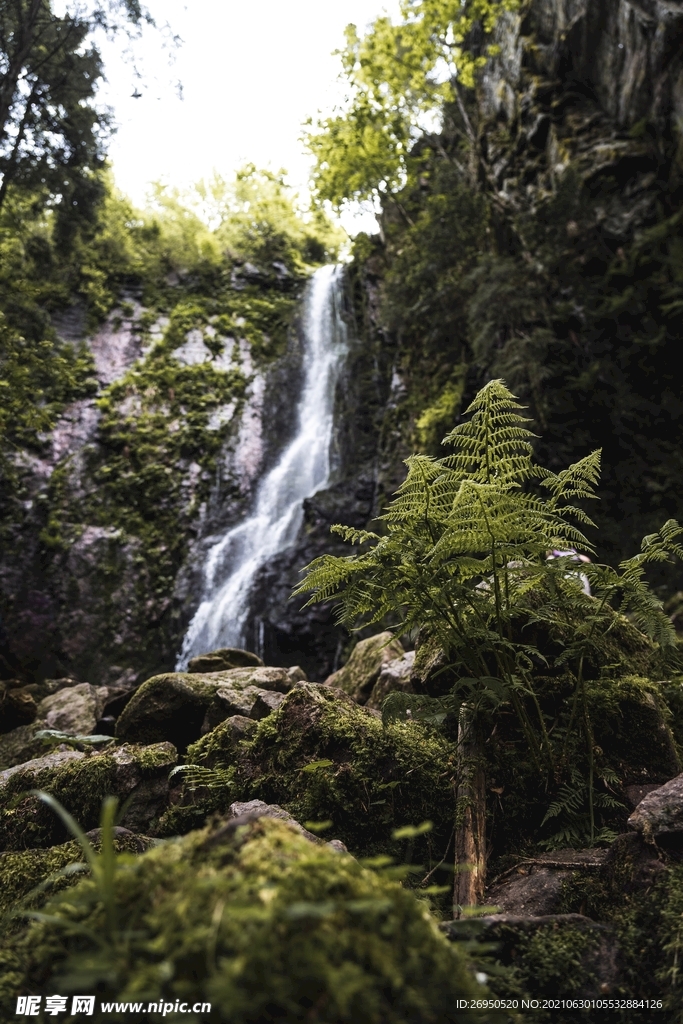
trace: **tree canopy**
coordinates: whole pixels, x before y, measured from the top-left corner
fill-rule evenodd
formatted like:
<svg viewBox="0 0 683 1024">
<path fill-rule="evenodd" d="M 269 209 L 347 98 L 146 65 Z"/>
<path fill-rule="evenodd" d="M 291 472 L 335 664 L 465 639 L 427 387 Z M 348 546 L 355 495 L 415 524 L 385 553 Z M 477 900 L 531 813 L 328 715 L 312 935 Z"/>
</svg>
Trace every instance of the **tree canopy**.
<svg viewBox="0 0 683 1024">
<path fill-rule="evenodd" d="M 476 56 L 467 43 L 475 25 L 480 25 L 486 37 L 490 36 L 500 15 L 517 8 L 520 0 L 401 0 L 401 19 L 396 25 L 386 15 L 376 19 L 365 36 L 360 36 L 355 25 L 346 27 L 346 48 L 340 52 L 347 92 L 343 106 L 311 126 L 306 141 L 316 161 L 313 179 L 318 198 L 338 207 L 350 200 L 373 200 L 390 196 L 405 184 L 411 147 L 418 137 L 437 123 L 443 104 L 454 99 L 459 86 L 472 87 L 476 70 L 495 49 L 493 41 L 483 47 L 483 53 Z"/>
<path fill-rule="evenodd" d="M 43 200 L 68 213 L 71 222 L 83 207 L 90 210 L 98 192 L 92 173 L 104 160 L 104 141 L 110 129 L 110 114 L 95 105 L 97 85 L 103 74 L 102 60 L 91 34 L 98 28 L 111 34 L 152 19 L 136 0 L 107 0 L 73 5 L 58 15 L 49 0 L 0 0 L 0 209 L 4 205 L 9 188 L 15 185 L 43 192 Z"/>
</svg>

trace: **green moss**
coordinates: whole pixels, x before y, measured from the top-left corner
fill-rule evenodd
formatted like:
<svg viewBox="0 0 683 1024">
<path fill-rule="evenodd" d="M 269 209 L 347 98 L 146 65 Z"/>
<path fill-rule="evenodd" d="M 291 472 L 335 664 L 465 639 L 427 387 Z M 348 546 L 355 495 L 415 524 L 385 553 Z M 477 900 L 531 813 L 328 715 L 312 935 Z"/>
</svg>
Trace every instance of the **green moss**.
<svg viewBox="0 0 683 1024">
<path fill-rule="evenodd" d="M 418 863 L 432 866 L 441 856 L 452 834 L 455 811 L 453 784 L 455 772 L 455 747 L 450 741 L 419 723 L 395 723 L 384 727 L 379 717 L 322 685 L 301 684 L 288 695 L 279 710 L 261 722 L 253 739 L 235 745 L 226 723 L 188 748 L 188 761 L 209 766 L 234 765 L 234 783 L 223 791 L 220 804 L 224 809 L 234 800 L 260 799 L 283 806 L 300 822 L 332 820 L 334 836 L 343 840 L 353 853 L 366 856 L 381 853 L 404 858 L 405 845 L 392 839 L 393 829 L 430 820 L 434 825 L 433 831 L 417 839 L 410 856 Z M 211 795 L 211 808 L 216 806 L 216 795 Z"/>
<path fill-rule="evenodd" d="M 363 867 L 351 857 L 313 845 L 280 822 L 264 819 L 231 837 L 212 840 L 210 831 L 198 832 L 134 858 L 122 858 L 113 885 L 118 923 L 109 925 L 93 882 L 86 879 L 49 905 L 50 920 L 32 923 L 0 944 L 0 1000 L 13 1011 L 18 992 L 97 991 L 101 998 L 211 1002 L 219 1019 L 236 1024 L 268 1020 L 317 1024 L 413 1024 L 438 1024 L 475 1019 L 455 1007 L 457 998 L 484 994 L 469 973 L 463 954 L 440 935 L 424 904 L 399 885 Z M 85 935 L 99 935 L 99 947 Z M 99 1008 L 93 1020 L 104 1020 Z"/>
<path fill-rule="evenodd" d="M 67 840 L 66 827 L 46 805 L 30 794 L 32 790 L 42 790 L 54 796 L 79 822 L 86 831 L 99 825 L 101 805 L 105 797 L 112 794 L 125 799 L 146 776 L 158 776 L 162 766 L 172 764 L 169 744 L 145 750 L 131 746 L 126 748 L 132 757 L 130 765 L 118 763 L 111 753 L 103 753 L 74 759 L 55 766 L 23 766 L 8 779 L 0 793 L 0 847 L 4 850 L 22 850 L 48 847 Z"/>
<path fill-rule="evenodd" d="M 0 917 L 20 904 L 24 907 L 36 905 L 43 902 L 53 893 L 79 880 L 79 874 L 61 874 L 61 870 L 68 865 L 82 863 L 84 859 L 83 850 L 77 841 L 73 840 L 47 849 L 31 849 L 0 853 Z M 139 851 L 137 836 L 118 836 L 113 840 L 116 851 L 135 853 Z M 93 837 L 92 842 L 96 850 L 99 846 L 99 840 Z M 27 903 L 27 898 L 33 889 L 37 890 Z M 50 879 L 50 883 L 43 888 L 43 883 Z"/>
</svg>

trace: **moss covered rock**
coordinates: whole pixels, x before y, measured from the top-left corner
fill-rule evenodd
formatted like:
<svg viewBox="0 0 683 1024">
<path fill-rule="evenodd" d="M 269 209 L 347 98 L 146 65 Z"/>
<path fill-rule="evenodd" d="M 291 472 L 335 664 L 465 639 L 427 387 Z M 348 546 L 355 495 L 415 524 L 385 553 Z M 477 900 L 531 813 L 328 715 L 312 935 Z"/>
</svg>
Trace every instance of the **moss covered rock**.
<svg viewBox="0 0 683 1024">
<path fill-rule="evenodd" d="M 30 849 L 0 853 L 0 919 L 8 912 L 30 904 L 32 906 L 42 902 L 56 891 L 71 885 L 81 877 L 80 873 L 62 872 L 66 866 L 83 863 L 84 852 L 76 840 L 71 841 L 46 849 Z M 113 839 L 115 849 L 119 852 L 138 853 L 152 845 L 153 841 L 117 826 Z M 100 829 L 88 832 L 88 839 L 96 850 L 100 847 Z"/>
<path fill-rule="evenodd" d="M 440 934 L 426 905 L 396 883 L 361 865 L 351 857 L 312 844 L 279 820 L 264 819 L 218 837 L 216 828 L 200 831 L 134 858 L 121 859 L 112 885 L 117 917 L 109 922 L 94 882 L 86 879 L 70 890 L 67 899 L 57 895 L 48 908 L 50 919 L 28 924 L 0 944 L 0 997 L 8 1013 L 14 1013 L 18 993 L 98 992 L 95 1022 L 112 1019 L 102 1011 L 100 999 L 211 1002 L 213 1013 L 195 1017 L 239 1024 L 273 1021 L 319 1024 L 445 1024 L 476 1019 L 457 1007 L 458 998 L 486 995 L 471 974 L 464 956 Z M 144 1019 L 161 1021 L 163 1013 L 151 1011 Z M 477 1022 L 492 1019 L 478 1012 Z"/>
<path fill-rule="evenodd" d="M 44 790 L 57 798 L 86 830 L 98 826 L 102 801 L 106 795 L 114 795 L 127 802 L 121 824 L 138 831 L 146 831 L 164 809 L 168 799 L 168 776 L 177 759 L 176 749 L 170 743 L 160 743 L 149 747 L 121 746 L 106 752 L 90 755 L 75 750 L 59 751 L 12 768 L 0 773 L 0 848 L 6 850 L 21 850 L 35 847 L 44 848 L 64 841 L 67 837 L 64 826 L 46 806 L 29 793 L 32 789 Z"/>
<path fill-rule="evenodd" d="M 232 715 L 239 714 L 248 716 L 262 690 L 286 693 L 291 688 L 292 682 L 286 669 L 254 666 L 200 674 L 190 673 L 168 673 L 152 677 L 143 684 L 128 703 L 117 721 L 116 736 L 125 742 L 150 743 L 169 741 L 179 750 L 183 751 L 205 731 Z M 208 710 L 211 709 L 206 728 L 202 729 Z M 223 696 L 216 697 L 220 690 Z"/>
<path fill-rule="evenodd" d="M 411 855 L 420 863 L 433 864 L 445 847 L 452 833 L 455 810 L 454 796 L 455 748 L 451 742 L 420 723 L 408 722 L 384 726 L 379 715 L 360 706 L 342 691 L 322 685 L 300 682 L 285 698 L 280 708 L 260 723 L 253 738 L 240 741 L 228 720 L 188 749 L 188 760 L 196 765 L 222 770 L 222 784 L 213 790 L 204 808 L 226 810 L 233 800 L 259 799 L 281 805 L 302 823 L 331 821 L 335 833 L 353 853 L 367 855 L 378 853 L 405 855 L 404 844 L 392 839 L 392 832 L 399 827 L 433 821 L 434 829 L 419 839 Z M 171 811 L 161 826 L 168 835 L 200 820 L 201 808 L 194 807 L 186 818 L 182 809 Z"/>
<path fill-rule="evenodd" d="M 345 665 L 326 680 L 327 685 L 342 689 L 360 703 L 364 704 L 368 700 L 384 666 L 390 662 L 403 657 L 405 652 L 399 641 L 390 632 L 384 632 L 359 642 L 354 649 Z"/>
</svg>

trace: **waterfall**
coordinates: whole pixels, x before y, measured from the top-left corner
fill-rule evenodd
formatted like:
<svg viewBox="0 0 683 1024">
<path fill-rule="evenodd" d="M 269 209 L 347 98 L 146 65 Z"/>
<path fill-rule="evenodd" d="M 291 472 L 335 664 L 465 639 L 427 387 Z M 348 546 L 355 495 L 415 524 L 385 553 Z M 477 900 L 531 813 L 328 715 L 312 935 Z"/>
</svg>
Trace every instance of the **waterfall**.
<svg viewBox="0 0 683 1024">
<path fill-rule="evenodd" d="M 335 386 L 346 354 L 346 328 L 341 316 L 342 267 L 326 266 L 316 271 L 307 285 L 303 309 L 303 386 L 297 409 L 296 435 L 282 453 L 277 463 L 259 482 L 253 510 L 246 519 L 229 529 L 210 549 L 204 566 L 201 602 L 188 628 L 177 664 L 177 670 L 184 670 L 192 657 L 223 646 L 243 646 L 250 607 L 250 593 L 253 580 L 261 567 L 296 540 L 303 520 L 303 500 L 328 485 L 330 473 L 330 448 L 332 437 Z"/>
</svg>

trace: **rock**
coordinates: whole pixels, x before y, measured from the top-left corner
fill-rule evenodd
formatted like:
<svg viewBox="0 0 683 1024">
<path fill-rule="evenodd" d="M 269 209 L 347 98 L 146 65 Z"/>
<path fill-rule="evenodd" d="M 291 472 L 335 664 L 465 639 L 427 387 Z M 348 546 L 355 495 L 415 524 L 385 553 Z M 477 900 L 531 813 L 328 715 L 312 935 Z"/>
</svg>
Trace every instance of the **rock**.
<svg viewBox="0 0 683 1024">
<path fill-rule="evenodd" d="M 173 835 L 214 812 L 226 813 L 232 803 L 258 800 L 281 807 L 301 823 L 331 821 L 335 833 L 355 855 L 371 856 L 380 853 L 405 857 L 404 843 L 393 839 L 393 830 L 408 823 L 434 822 L 428 839 L 417 838 L 413 855 L 435 859 L 442 855 L 451 836 L 454 811 L 453 779 L 456 769 L 455 744 L 417 722 L 392 723 L 384 727 L 379 714 L 359 705 L 343 691 L 323 684 L 300 682 L 285 696 L 279 708 L 258 725 L 252 736 L 242 740 L 241 732 L 235 735 L 235 719 L 226 720 L 187 749 L 186 762 L 223 772 L 223 780 L 206 795 L 203 818 L 197 806 L 183 815 L 171 811 L 160 828 L 160 835 Z"/>
<path fill-rule="evenodd" d="M 675 778 L 647 794 L 641 801 L 628 819 L 628 824 L 631 828 L 648 836 L 654 836 L 670 833 L 683 833 L 683 773 Z"/>
<path fill-rule="evenodd" d="M 65 827 L 52 810 L 29 793 L 34 789 L 46 790 L 59 800 L 85 831 L 99 826 L 102 800 L 108 795 L 116 796 L 125 808 L 119 825 L 137 832 L 147 833 L 168 804 L 168 774 L 177 761 L 176 749 L 168 742 L 145 747 L 123 745 L 112 750 L 91 755 L 75 750 L 57 751 L 0 773 L 0 849 L 15 850 L 54 845 L 68 838 Z"/>
<path fill-rule="evenodd" d="M 17 775 L 36 777 L 41 776 L 45 773 L 57 769 L 70 762 L 82 760 L 86 756 L 84 752 L 73 750 L 65 750 L 54 752 L 31 760 L 23 764 L 17 765 L 0 772 L 0 792 L 6 789 L 11 779 Z"/>
<path fill-rule="evenodd" d="M 277 692 L 267 691 L 264 690 L 259 693 L 249 715 L 255 720 L 260 720 L 266 717 L 279 708 L 285 698 L 285 695 Z"/>
<path fill-rule="evenodd" d="M 10 688 L 0 683 L 0 733 L 7 733 L 22 725 L 30 724 L 36 717 L 37 711 L 36 703 L 33 696 L 26 687 Z"/>
<path fill-rule="evenodd" d="M 45 751 L 45 747 L 41 740 L 35 739 L 36 728 L 35 724 L 20 726 L 5 735 L 0 735 L 0 768 L 9 767 L 23 763 L 41 755 Z"/>
<path fill-rule="evenodd" d="M 599 849 L 582 850 L 564 849 L 525 859 L 498 879 L 487 889 L 484 905 L 495 907 L 505 914 L 532 917 L 553 914 L 558 910 L 563 894 L 565 883 L 578 873 L 594 873 L 600 869 L 607 857 L 607 851 Z"/>
<path fill-rule="evenodd" d="M 445 922 L 440 927 L 452 941 L 475 940 L 494 947 L 496 960 L 504 966 L 514 966 L 517 982 L 533 999 L 552 998 L 601 998 L 620 992 L 619 948 L 613 929 L 581 914 L 570 913 L 533 916 L 498 914 L 467 920 Z M 491 977 L 492 985 L 495 992 L 495 978 Z"/>
<path fill-rule="evenodd" d="M 213 728 L 226 718 L 239 714 L 248 717 L 261 691 L 287 692 L 293 686 L 285 668 L 256 666 L 202 674 L 172 673 L 156 676 L 143 683 L 121 713 L 116 726 L 116 737 L 129 742 L 156 742 L 168 739 L 182 752 L 205 732 Z"/>
<path fill-rule="evenodd" d="M 256 820 L 261 817 L 275 818 L 285 822 L 310 841 L 317 844 L 322 842 L 317 836 L 307 830 L 288 812 L 278 805 L 274 804 L 267 804 L 263 801 L 256 799 L 244 802 L 233 802 L 230 807 L 230 819 L 243 819 Z"/>
<path fill-rule="evenodd" d="M 238 716 L 248 718 L 253 717 L 252 712 L 260 695 L 268 692 L 249 685 L 242 687 L 225 685 L 218 688 L 215 692 L 207 710 L 201 729 L 202 736 L 209 732 L 227 718 Z"/>
<path fill-rule="evenodd" d="M 261 658 L 250 652 L 235 648 L 223 648 L 191 659 L 188 665 L 188 673 L 208 673 L 216 671 L 223 671 L 236 668 L 264 666 Z"/>
<path fill-rule="evenodd" d="M 414 692 L 411 680 L 415 657 L 415 651 L 408 651 L 400 658 L 385 663 L 366 703 L 366 707 L 381 710 L 382 704 L 389 692 L 400 691 L 410 693 Z"/>
<path fill-rule="evenodd" d="M 128 703 L 117 721 L 116 737 L 126 742 L 139 743 L 171 742 L 179 751 L 184 751 L 189 743 L 199 737 L 206 711 L 222 681 L 221 674 L 208 676 L 179 673 L 170 673 L 153 677 L 142 684 Z"/>
<path fill-rule="evenodd" d="M 287 670 L 287 676 L 293 686 L 296 682 L 309 681 L 306 672 L 299 666 L 293 666 Z"/>
<path fill-rule="evenodd" d="M 218 823 L 129 859 L 116 884 L 117 911 L 123 926 L 134 927 L 136 956 L 121 956 L 112 992 L 145 992 L 145 997 L 175 1006 L 176 1001 L 211 1002 L 216 1020 L 236 1022 L 273 1020 L 380 1021 L 384 1024 L 465 1020 L 457 1001 L 486 997 L 486 990 L 475 981 L 467 952 L 443 938 L 425 903 L 394 881 L 323 845 L 314 845 L 282 820 L 261 816 L 222 841 L 212 841 L 224 824 Z M 102 992 L 109 992 L 110 965 L 95 942 L 102 931 L 102 909 L 87 880 L 71 887 L 68 901 L 56 901 L 45 921 L 18 919 L 3 939 L 0 989 L 13 1015 L 17 996 L 28 991 L 40 996 L 64 990 L 58 979 L 83 969 L 83 962 L 103 964 Z M 324 1010 L 310 1014 L 312 995 Z M 69 926 L 75 919 L 83 927 L 78 931 Z"/>
<path fill-rule="evenodd" d="M 104 702 L 96 688 L 87 683 L 82 683 L 59 691 L 43 699 L 38 706 L 38 720 L 40 728 L 55 729 L 75 735 L 87 735 L 93 733 L 97 722 L 101 714 Z"/>
<path fill-rule="evenodd" d="M 231 819 L 224 828 L 226 833 L 234 833 L 236 826 L 245 824 L 263 817 L 268 817 L 283 821 L 292 827 L 309 841 L 319 845 L 323 844 L 338 853 L 348 853 L 345 844 L 339 840 L 333 840 L 326 842 L 306 829 L 290 814 L 278 805 L 267 804 L 260 800 L 253 800 L 245 802 L 234 802 L 230 807 L 230 813 Z M 222 829 L 211 838 L 215 841 L 222 835 Z"/>
<path fill-rule="evenodd" d="M 325 685 L 339 688 L 343 690 L 359 703 L 365 704 L 385 665 L 394 660 L 402 658 L 405 653 L 399 641 L 388 631 L 358 642 L 345 666 L 325 679 Z"/>
</svg>

